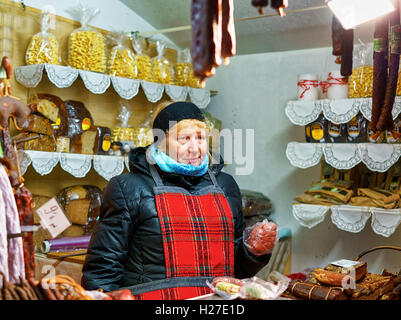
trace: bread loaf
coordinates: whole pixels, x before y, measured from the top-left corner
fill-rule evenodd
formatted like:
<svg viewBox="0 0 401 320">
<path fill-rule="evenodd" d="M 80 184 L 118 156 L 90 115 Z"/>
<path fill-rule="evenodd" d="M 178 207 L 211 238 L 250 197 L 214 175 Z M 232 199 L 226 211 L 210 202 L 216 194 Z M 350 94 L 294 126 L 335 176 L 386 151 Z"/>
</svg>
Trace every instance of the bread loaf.
<svg viewBox="0 0 401 320">
<path fill-rule="evenodd" d="M 33 194 L 33 204 L 34 220 L 34 224 L 40 224 L 40 220 L 38 215 L 36 214 L 36 210 L 42 206 L 44 204 L 52 198 L 50 197 L 41 195 L 37 195 Z"/>
<path fill-rule="evenodd" d="M 46 135 L 34 133 L 24 132 L 14 137 L 13 140 L 15 140 L 17 145 L 17 149 L 31 150 L 42 151 L 54 152 L 56 149 L 56 143 L 54 137 Z M 25 140 L 22 143 L 17 141 L 21 139 Z"/>
<path fill-rule="evenodd" d="M 72 142 L 72 140 L 83 132 L 90 129 L 93 123 L 93 119 L 90 113 L 82 102 L 70 100 L 66 100 L 64 104 L 60 107 L 59 111 L 60 119 L 60 123 L 59 127 L 55 132 L 56 137 L 62 136 L 70 138 Z"/>
<path fill-rule="evenodd" d="M 362 279 L 367 273 L 367 263 L 365 262 L 360 262 L 352 267 L 352 269 L 355 273 L 355 281 L 358 281 Z M 328 264 L 324 269 L 329 271 L 336 272 L 342 274 L 350 274 L 350 268 L 346 268 L 338 266 L 333 264 Z"/>
<path fill-rule="evenodd" d="M 111 147 L 111 141 L 112 143 L 111 134 L 111 129 L 107 127 L 100 126 L 96 126 L 97 133 L 95 143 L 94 154 L 98 154 L 105 155 L 109 154 L 109 151 Z"/>
<path fill-rule="evenodd" d="M 83 226 L 77 225 L 72 225 L 66 229 L 62 234 L 63 237 L 72 237 L 81 236 L 85 235 L 85 229 Z"/>
<path fill-rule="evenodd" d="M 86 225 L 87 221 L 88 211 L 89 213 L 90 201 L 92 201 L 88 198 L 84 198 L 86 199 L 80 199 L 74 200 L 67 202 L 66 206 L 65 207 L 65 212 L 67 217 L 70 221 L 72 224 Z"/>
<path fill-rule="evenodd" d="M 74 153 L 87 154 L 93 154 L 95 149 L 95 144 L 97 136 L 97 130 L 91 129 L 86 131 L 85 131 L 78 135 L 75 135 L 72 139 L 70 148 L 70 152 Z"/>
<path fill-rule="evenodd" d="M 38 133 L 50 136 L 53 136 L 53 129 L 49 119 L 46 118 L 35 114 L 31 114 L 28 118 L 28 120 L 22 125 L 21 129 L 25 131 L 30 132 Z"/>
<path fill-rule="evenodd" d="M 57 197 L 67 216 L 73 224 L 81 224 L 85 234 L 89 234 L 93 228 L 99 215 L 102 195 L 102 191 L 97 186 L 85 185 L 78 185 L 65 188 L 58 193 Z M 89 205 L 87 204 L 89 199 Z M 82 200 L 84 201 L 77 201 Z"/>
<path fill-rule="evenodd" d="M 65 103 L 62 99 L 57 96 L 49 94 L 37 94 L 31 101 L 29 105 L 32 113 L 37 113 L 49 119 L 54 123 L 56 123 L 59 116 L 59 108 Z"/>
</svg>

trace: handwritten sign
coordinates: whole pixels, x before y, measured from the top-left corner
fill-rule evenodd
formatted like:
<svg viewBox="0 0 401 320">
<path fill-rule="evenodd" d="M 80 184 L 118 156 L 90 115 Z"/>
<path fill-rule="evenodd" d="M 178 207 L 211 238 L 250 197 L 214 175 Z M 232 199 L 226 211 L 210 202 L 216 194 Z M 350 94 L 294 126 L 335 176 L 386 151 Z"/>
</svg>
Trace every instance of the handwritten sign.
<svg viewBox="0 0 401 320">
<path fill-rule="evenodd" d="M 71 222 L 67 218 L 63 210 L 60 206 L 56 199 L 57 198 L 52 198 L 35 211 L 40 218 L 40 222 L 43 228 L 47 229 L 52 237 L 53 239 L 57 236 L 70 226 L 71 226 Z"/>
</svg>

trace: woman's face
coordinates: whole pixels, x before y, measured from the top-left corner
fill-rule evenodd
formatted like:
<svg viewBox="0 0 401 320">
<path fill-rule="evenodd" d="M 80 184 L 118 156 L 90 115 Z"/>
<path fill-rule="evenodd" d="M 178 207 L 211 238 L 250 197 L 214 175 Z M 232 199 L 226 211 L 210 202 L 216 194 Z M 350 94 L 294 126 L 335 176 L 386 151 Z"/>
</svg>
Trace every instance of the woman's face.
<svg viewBox="0 0 401 320">
<path fill-rule="evenodd" d="M 176 161 L 183 164 L 190 164 L 196 166 L 201 164 L 208 150 L 206 130 L 196 126 L 180 128 L 178 131 L 176 126 L 169 131 L 167 138 L 167 149 L 168 155 Z"/>
</svg>

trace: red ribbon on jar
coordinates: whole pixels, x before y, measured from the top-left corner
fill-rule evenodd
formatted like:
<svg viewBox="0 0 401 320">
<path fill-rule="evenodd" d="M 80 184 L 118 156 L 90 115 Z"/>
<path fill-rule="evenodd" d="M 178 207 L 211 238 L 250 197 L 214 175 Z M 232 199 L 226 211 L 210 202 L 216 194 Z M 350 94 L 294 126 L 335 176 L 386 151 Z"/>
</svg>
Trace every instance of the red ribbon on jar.
<svg viewBox="0 0 401 320">
<path fill-rule="evenodd" d="M 300 96 L 298 97 L 302 99 L 307 91 L 311 89 L 313 87 L 317 88 L 319 85 L 319 81 L 317 80 L 299 80 L 298 83 L 298 87 L 304 89 L 300 95 Z"/>
<path fill-rule="evenodd" d="M 345 77 L 333 77 L 332 73 L 330 72 L 328 75 L 328 77 L 326 83 L 326 88 L 325 86 L 326 92 L 328 88 L 334 85 L 343 85 L 347 84 L 347 78 Z"/>
</svg>

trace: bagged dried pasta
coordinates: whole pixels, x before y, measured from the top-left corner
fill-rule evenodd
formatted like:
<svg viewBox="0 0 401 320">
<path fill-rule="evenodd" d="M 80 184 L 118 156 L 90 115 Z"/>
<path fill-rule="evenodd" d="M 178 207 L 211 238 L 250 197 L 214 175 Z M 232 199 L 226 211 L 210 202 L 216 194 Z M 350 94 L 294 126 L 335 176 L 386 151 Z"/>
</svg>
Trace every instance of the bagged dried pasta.
<svg viewBox="0 0 401 320">
<path fill-rule="evenodd" d="M 367 44 L 361 43 L 355 48 L 354 59 L 353 65 L 356 66 L 348 80 L 349 85 L 348 92 L 349 98 L 359 98 L 372 97 L 373 85 L 373 48 L 372 44 Z"/>
<path fill-rule="evenodd" d="M 174 70 L 171 64 L 168 59 L 164 57 L 166 46 L 165 42 L 162 41 L 157 39 L 156 44 L 157 51 L 158 55 L 151 59 L 152 68 L 152 72 L 153 82 L 165 84 L 174 84 Z"/>
<path fill-rule="evenodd" d="M 109 37 L 110 39 L 115 45 L 111 50 L 108 62 L 108 74 L 112 76 L 116 76 L 128 78 L 136 78 L 138 74 L 138 71 L 133 50 L 125 46 L 124 42 L 128 37 L 126 32 L 119 31 L 117 32 L 112 32 Z"/>
<path fill-rule="evenodd" d="M 132 45 L 134 49 L 135 53 L 135 59 L 138 73 L 137 76 L 138 79 L 148 81 L 152 81 L 152 70 L 151 59 L 145 52 L 147 45 L 147 39 L 134 35 L 132 39 Z"/>
<path fill-rule="evenodd" d="M 105 39 L 101 33 L 88 26 L 88 23 L 101 11 L 97 8 L 91 8 L 86 6 L 79 2 L 77 6 L 70 9 L 69 11 L 71 15 L 81 23 L 81 27 L 73 31 L 69 36 L 68 49 L 68 64 L 72 67 L 78 69 L 98 72 L 102 73 L 106 71 L 106 50 Z"/>
<path fill-rule="evenodd" d="M 40 20 L 41 27 L 41 31 L 33 36 L 32 37 L 26 51 L 25 57 L 25 61 L 27 65 L 46 63 L 58 65 L 60 64 L 59 44 L 54 34 L 48 31 L 55 27 L 55 15 L 47 10 L 42 10 Z"/>
<path fill-rule="evenodd" d="M 178 55 L 177 62 L 175 66 L 175 84 L 179 86 L 185 86 L 189 85 L 190 78 L 192 71 L 192 65 L 191 61 L 190 52 L 188 48 L 185 49 L 178 51 Z"/>
</svg>

